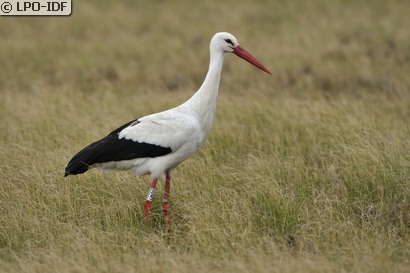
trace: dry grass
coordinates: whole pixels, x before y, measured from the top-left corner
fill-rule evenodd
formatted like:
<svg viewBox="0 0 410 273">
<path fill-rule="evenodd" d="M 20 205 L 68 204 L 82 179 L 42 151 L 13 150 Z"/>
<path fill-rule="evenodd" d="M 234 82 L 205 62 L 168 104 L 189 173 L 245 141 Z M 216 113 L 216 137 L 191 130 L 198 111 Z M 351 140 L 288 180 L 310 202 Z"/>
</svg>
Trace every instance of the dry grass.
<svg viewBox="0 0 410 273">
<path fill-rule="evenodd" d="M 410 127 L 410 66 L 409 1 L 264 1 L 254 2 L 237 0 L 194 3 L 182 1 L 75 2 L 73 16 L 65 18 L 0 17 L 0 127 L 0 272 L 361 272 L 410 272 Z M 225 61 L 216 123 L 207 144 L 175 171 L 171 197 L 174 240 L 168 239 L 160 209 L 161 183 L 154 201 L 153 230 L 146 230 L 141 206 L 149 185 L 149 178 L 136 178 L 130 173 L 104 173 L 93 171 L 80 176 L 63 179 L 64 167 L 73 154 L 85 145 L 130 119 L 174 106 L 186 100 L 202 82 L 207 69 L 209 40 L 216 31 L 233 32 L 246 48 L 274 72 L 270 77 L 233 56 L 227 56 Z"/>
</svg>

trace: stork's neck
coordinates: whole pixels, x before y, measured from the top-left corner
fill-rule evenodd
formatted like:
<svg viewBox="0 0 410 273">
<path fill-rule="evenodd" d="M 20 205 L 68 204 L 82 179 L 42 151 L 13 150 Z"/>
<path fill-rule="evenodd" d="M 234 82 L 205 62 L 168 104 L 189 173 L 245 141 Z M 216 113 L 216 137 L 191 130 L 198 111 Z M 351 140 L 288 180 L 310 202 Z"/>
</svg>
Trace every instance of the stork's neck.
<svg viewBox="0 0 410 273">
<path fill-rule="evenodd" d="M 210 60 L 209 69 L 203 83 L 199 89 L 186 103 L 186 104 L 190 109 L 196 116 L 201 124 L 203 131 L 207 136 L 212 126 L 213 121 L 215 116 L 217 98 L 219 87 L 224 56 L 224 52 L 219 50 L 210 50 Z"/>
<path fill-rule="evenodd" d="M 193 111 L 195 111 L 198 115 L 203 116 L 207 116 L 207 113 L 214 113 L 216 108 L 216 102 L 219 88 L 222 66 L 223 64 L 224 52 L 220 51 L 212 51 L 211 49 L 209 69 L 203 83 L 199 89 L 187 102 Z"/>
</svg>

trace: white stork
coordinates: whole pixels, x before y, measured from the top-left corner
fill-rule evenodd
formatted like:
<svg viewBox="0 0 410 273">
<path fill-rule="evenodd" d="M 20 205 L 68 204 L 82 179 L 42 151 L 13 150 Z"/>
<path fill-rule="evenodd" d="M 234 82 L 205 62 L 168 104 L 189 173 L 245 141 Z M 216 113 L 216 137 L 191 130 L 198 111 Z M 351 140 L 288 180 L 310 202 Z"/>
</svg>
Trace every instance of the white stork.
<svg viewBox="0 0 410 273">
<path fill-rule="evenodd" d="M 210 64 L 205 80 L 197 92 L 186 102 L 174 108 L 161 112 L 145 116 L 131 121 L 118 128 L 103 138 L 89 145 L 76 154 L 68 164 L 65 170 L 65 176 L 85 173 L 91 166 L 109 170 L 132 170 L 139 176 L 151 174 L 152 182 L 144 204 L 145 219 L 149 222 L 150 211 L 152 204 L 152 199 L 158 179 L 165 174 L 165 191 L 162 206 L 168 230 L 170 229 L 170 207 L 169 202 L 171 171 L 201 147 L 210 132 L 215 117 L 217 96 L 219 87 L 222 67 L 225 53 L 232 53 L 270 74 L 269 70 L 239 45 L 238 41 L 231 33 L 221 32 L 214 35 L 210 43 Z"/>
</svg>

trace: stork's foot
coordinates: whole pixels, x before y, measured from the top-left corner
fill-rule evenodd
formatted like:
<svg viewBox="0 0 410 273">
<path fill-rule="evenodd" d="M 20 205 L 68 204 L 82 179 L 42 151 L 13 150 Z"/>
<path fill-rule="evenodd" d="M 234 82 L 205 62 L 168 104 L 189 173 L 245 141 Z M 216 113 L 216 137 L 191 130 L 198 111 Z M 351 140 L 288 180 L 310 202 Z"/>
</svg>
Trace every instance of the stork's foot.
<svg viewBox="0 0 410 273">
<path fill-rule="evenodd" d="M 162 204 L 163 212 L 166 225 L 167 229 L 167 230 L 170 234 L 172 230 L 171 230 L 170 213 L 170 205 L 168 201 L 164 201 Z"/>
<path fill-rule="evenodd" d="M 150 227 L 150 212 L 152 205 L 152 201 L 146 200 L 144 202 L 144 209 L 145 219 L 148 227 L 149 225 Z"/>
</svg>

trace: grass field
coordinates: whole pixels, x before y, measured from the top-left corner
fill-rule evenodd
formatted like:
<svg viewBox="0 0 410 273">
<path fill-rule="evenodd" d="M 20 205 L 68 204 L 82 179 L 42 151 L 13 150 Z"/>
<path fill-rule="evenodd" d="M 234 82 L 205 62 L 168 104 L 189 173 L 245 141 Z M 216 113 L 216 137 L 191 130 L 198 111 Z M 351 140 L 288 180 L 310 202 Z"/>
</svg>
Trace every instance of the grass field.
<svg viewBox="0 0 410 273">
<path fill-rule="evenodd" d="M 337 272 L 410 272 L 410 15 L 410 0 L 341 1 L 202 1 L 74 1 L 71 17 L 0 17 L 0 272 Z M 240 43 L 272 71 L 271 77 L 232 55 L 225 56 L 216 120 L 212 133 L 203 148 L 175 170 L 171 198 L 174 240 L 168 238 L 160 208 L 163 183 L 159 184 L 153 202 L 153 227 L 150 231 L 145 225 L 142 207 L 150 182 L 148 177 L 137 178 L 130 173 L 106 173 L 93 170 L 83 175 L 63 178 L 64 169 L 71 156 L 83 147 L 131 119 L 178 105 L 188 99 L 201 84 L 208 68 L 209 40 L 217 31 L 228 31 L 236 35 Z"/>
</svg>

